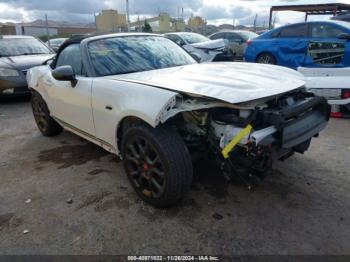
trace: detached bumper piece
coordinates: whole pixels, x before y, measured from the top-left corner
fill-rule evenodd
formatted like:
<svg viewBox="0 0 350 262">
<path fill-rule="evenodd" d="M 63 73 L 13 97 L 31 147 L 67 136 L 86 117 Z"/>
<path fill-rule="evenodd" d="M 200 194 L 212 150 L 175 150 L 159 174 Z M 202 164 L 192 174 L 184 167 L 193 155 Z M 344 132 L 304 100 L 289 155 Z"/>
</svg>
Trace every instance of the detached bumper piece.
<svg viewBox="0 0 350 262">
<path fill-rule="evenodd" d="M 287 97 L 278 101 L 279 105 L 272 106 L 268 109 L 258 111 L 255 119 L 244 130 L 250 130 L 250 125 L 255 129 L 263 128 L 267 126 L 272 126 L 278 131 L 266 137 L 257 145 L 254 143 L 249 143 L 245 146 L 237 145 L 236 141 L 232 140 L 235 146 L 232 150 L 228 147 L 226 151 L 221 152 L 224 157 L 222 164 L 222 169 L 225 175 L 228 179 L 232 179 L 233 175 L 238 176 L 247 186 L 250 190 L 254 183 L 252 179 L 257 177 L 261 179 L 268 172 L 272 169 L 272 163 L 276 160 L 285 160 L 296 152 L 303 153 L 308 149 L 312 138 L 318 136 L 318 133 L 325 128 L 329 119 L 331 109 L 325 98 L 319 97 L 309 96 L 305 94 L 306 97 Z M 239 134 L 236 139 L 240 139 Z"/>
<path fill-rule="evenodd" d="M 263 112 L 263 117 L 267 123 L 271 124 L 279 131 L 271 137 L 269 142 L 275 142 L 277 146 L 283 149 L 292 149 L 297 152 L 302 153 L 307 150 L 311 138 L 317 136 L 319 132 L 325 128 L 329 119 L 331 107 L 327 103 L 326 99 L 321 97 L 309 97 L 302 101 L 285 107 L 280 110 L 276 110 Z"/>
</svg>

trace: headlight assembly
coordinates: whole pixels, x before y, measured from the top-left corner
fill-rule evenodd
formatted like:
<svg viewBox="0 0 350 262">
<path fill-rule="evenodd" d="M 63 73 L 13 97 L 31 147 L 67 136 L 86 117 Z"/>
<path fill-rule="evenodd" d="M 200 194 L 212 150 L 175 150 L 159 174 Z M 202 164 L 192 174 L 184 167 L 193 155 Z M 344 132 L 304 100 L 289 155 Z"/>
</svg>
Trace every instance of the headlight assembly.
<svg viewBox="0 0 350 262">
<path fill-rule="evenodd" d="M 19 76 L 19 74 L 17 70 L 5 68 L 0 68 L 0 77 L 14 77 Z"/>
</svg>

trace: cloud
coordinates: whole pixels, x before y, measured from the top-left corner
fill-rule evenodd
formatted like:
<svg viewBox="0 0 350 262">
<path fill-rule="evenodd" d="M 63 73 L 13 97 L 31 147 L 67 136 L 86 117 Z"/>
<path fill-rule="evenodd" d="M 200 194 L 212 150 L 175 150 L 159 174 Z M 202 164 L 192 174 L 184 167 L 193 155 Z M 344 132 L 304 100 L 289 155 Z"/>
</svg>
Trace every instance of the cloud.
<svg viewBox="0 0 350 262">
<path fill-rule="evenodd" d="M 0 1 L 9 5 L 15 8 L 23 8 L 28 11 L 56 11 L 74 13 L 85 14 L 94 12 L 101 9 L 105 7 L 104 1 L 94 0 L 50 0 L 0 0 Z"/>
<path fill-rule="evenodd" d="M 315 0 L 220 0 L 216 1 L 210 0 L 129 0 L 130 4 L 130 9 L 132 17 L 139 16 L 152 16 L 162 12 L 166 12 L 176 17 L 178 12 L 178 8 L 183 8 L 185 17 L 189 17 L 191 14 L 200 15 L 207 19 L 209 22 L 217 20 L 231 20 L 236 19 L 242 24 L 251 24 L 257 12 L 259 14 L 258 18 L 261 23 L 265 20 L 271 5 L 292 4 L 314 4 Z M 0 0 L 0 21 L 8 20 L 15 21 L 28 21 L 38 19 L 43 19 L 46 13 L 50 20 L 56 20 L 74 22 L 93 22 L 93 14 L 99 12 L 103 9 L 116 9 L 122 13 L 125 13 L 126 5 L 124 0 Z M 279 16 L 283 22 L 292 22 L 293 19 L 300 20 L 303 14 L 291 15 L 287 12 Z M 341 2 L 345 0 L 317 0 L 318 3 L 333 2 Z"/>
<path fill-rule="evenodd" d="M 43 18 L 46 13 L 48 15 L 50 20 L 63 20 L 77 22 L 93 22 L 93 14 L 99 12 L 103 9 L 116 9 L 122 13 L 125 13 L 126 7 L 126 0 L 50 0 L 0 0 L 1 7 L 0 14 L 4 14 L 8 13 L 8 10 L 23 10 L 20 12 L 11 12 L 11 15 L 1 15 L 0 20 L 14 20 L 21 21 L 25 19 L 30 19 L 34 20 L 38 18 Z M 203 4 L 203 0 L 129 0 L 130 4 L 130 10 L 131 14 L 148 15 L 154 15 L 160 12 L 167 12 L 173 16 L 177 16 L 178 8 L 183 8 L 186 15 L 197 12 Z"/>
</svg>

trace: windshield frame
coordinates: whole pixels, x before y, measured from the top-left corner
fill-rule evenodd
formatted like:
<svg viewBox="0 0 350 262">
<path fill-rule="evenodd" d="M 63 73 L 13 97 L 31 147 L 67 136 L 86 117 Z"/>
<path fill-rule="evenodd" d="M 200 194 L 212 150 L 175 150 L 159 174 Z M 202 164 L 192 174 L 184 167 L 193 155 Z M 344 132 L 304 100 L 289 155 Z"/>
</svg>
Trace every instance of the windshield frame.
<svg viewBox="0 0 350 262">
<path fill-rule="evenodd" d="M 14 38 L 4 38 L 0 39 L 0 43 L 2 41 L 14 41 L 16 42 L 25 40 L 36 41 L 36 42 L 41 44 L 43 48 L 41 49 L 46 49 L 47 51 L 47 53 L 35 52 L 30 53 L 28 52 L 16 54 L 2 54 L 0 51 L 0 57 L 12 57 L 26 55 L 42 55 L 40 54 L 46 55 L 53 54 L 53 52 L 51 48 L 50 48 L 44 43 L 40 40 L 36 38 L 26 37 L 18 37 Z M 28 44 L 27 46 L 29 46 Z"/>
<path fill-rule="evenodd" d="M 185 50 L 177 45 L 172 41 L 163 36 L 154 34 L 146 34 L 141 33 L 137 34 L 113 34 L 87 38 L 81 41 L 81 48 L 83 64 L 86 65 L 85 68 L 89 77 L 105 77 L 110 75 L 99 75 L 96 71 L 92 60 L 90 55 L 89 48 L 89 44 L 94 43 L 92 42 L 103 40 L 115 38 L 141 37 L 158 37 L 166 40 L 178 47 L 186 54 L 193 64 L 198 64 L 198 62 Z M 162 70 L 160 69 L 152 69 L 148 70 L 143 70 L 132 73 L 144 72 L 148 72 L 156 70 Z M 123 73 L 119 74 L 110 74 L 113 75 L 123 75 Z M 168 68 L 172 68 L 177 66 L 172 66 L 174 67 L 165 67 Z M 181 66 L 185 66 L 183 65 L 178 65 Z M 161 68 L 164 69 L 166 68 Z"/>
</svg>

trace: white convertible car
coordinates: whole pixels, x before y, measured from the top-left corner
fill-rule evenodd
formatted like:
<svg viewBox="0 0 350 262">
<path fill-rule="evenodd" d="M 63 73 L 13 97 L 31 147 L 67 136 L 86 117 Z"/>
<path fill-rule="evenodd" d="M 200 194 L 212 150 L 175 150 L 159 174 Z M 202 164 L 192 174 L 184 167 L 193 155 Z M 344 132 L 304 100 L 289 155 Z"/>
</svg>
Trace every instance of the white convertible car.
<svg viewBox="0 0 350 262">
<path fill-rule="evenodd" d="M 245 180 L 253 174 L 260 174 L 270 169 L 274 160 L 285 159 L 295 152 L 303 153 L 308 149 L 311 140 L 327 125 L 330 109 L 325 99 L 305 92 L 302 76 L 296 71 L 276 66 L 246 63 L 219 63 L 199 64 L 179 46 L 164 37 L 150 34 L 114 34 L 102 36 L 78 36 L 66 41 L 50 64 L 31 69 L 26 76 L 32 95 L 32 106 L 36 124 L 44 136 L 58 135 L 64 128 L 118 155 L 123 159 L 125 170 L 133 186 L 142 199 L 156 206 L 168 206 L 180 199 L 190 187 L 192 178 L 192 155 L 209 156 L 218 163 L 226 177 L 237 175 Z"/>
</svg>

